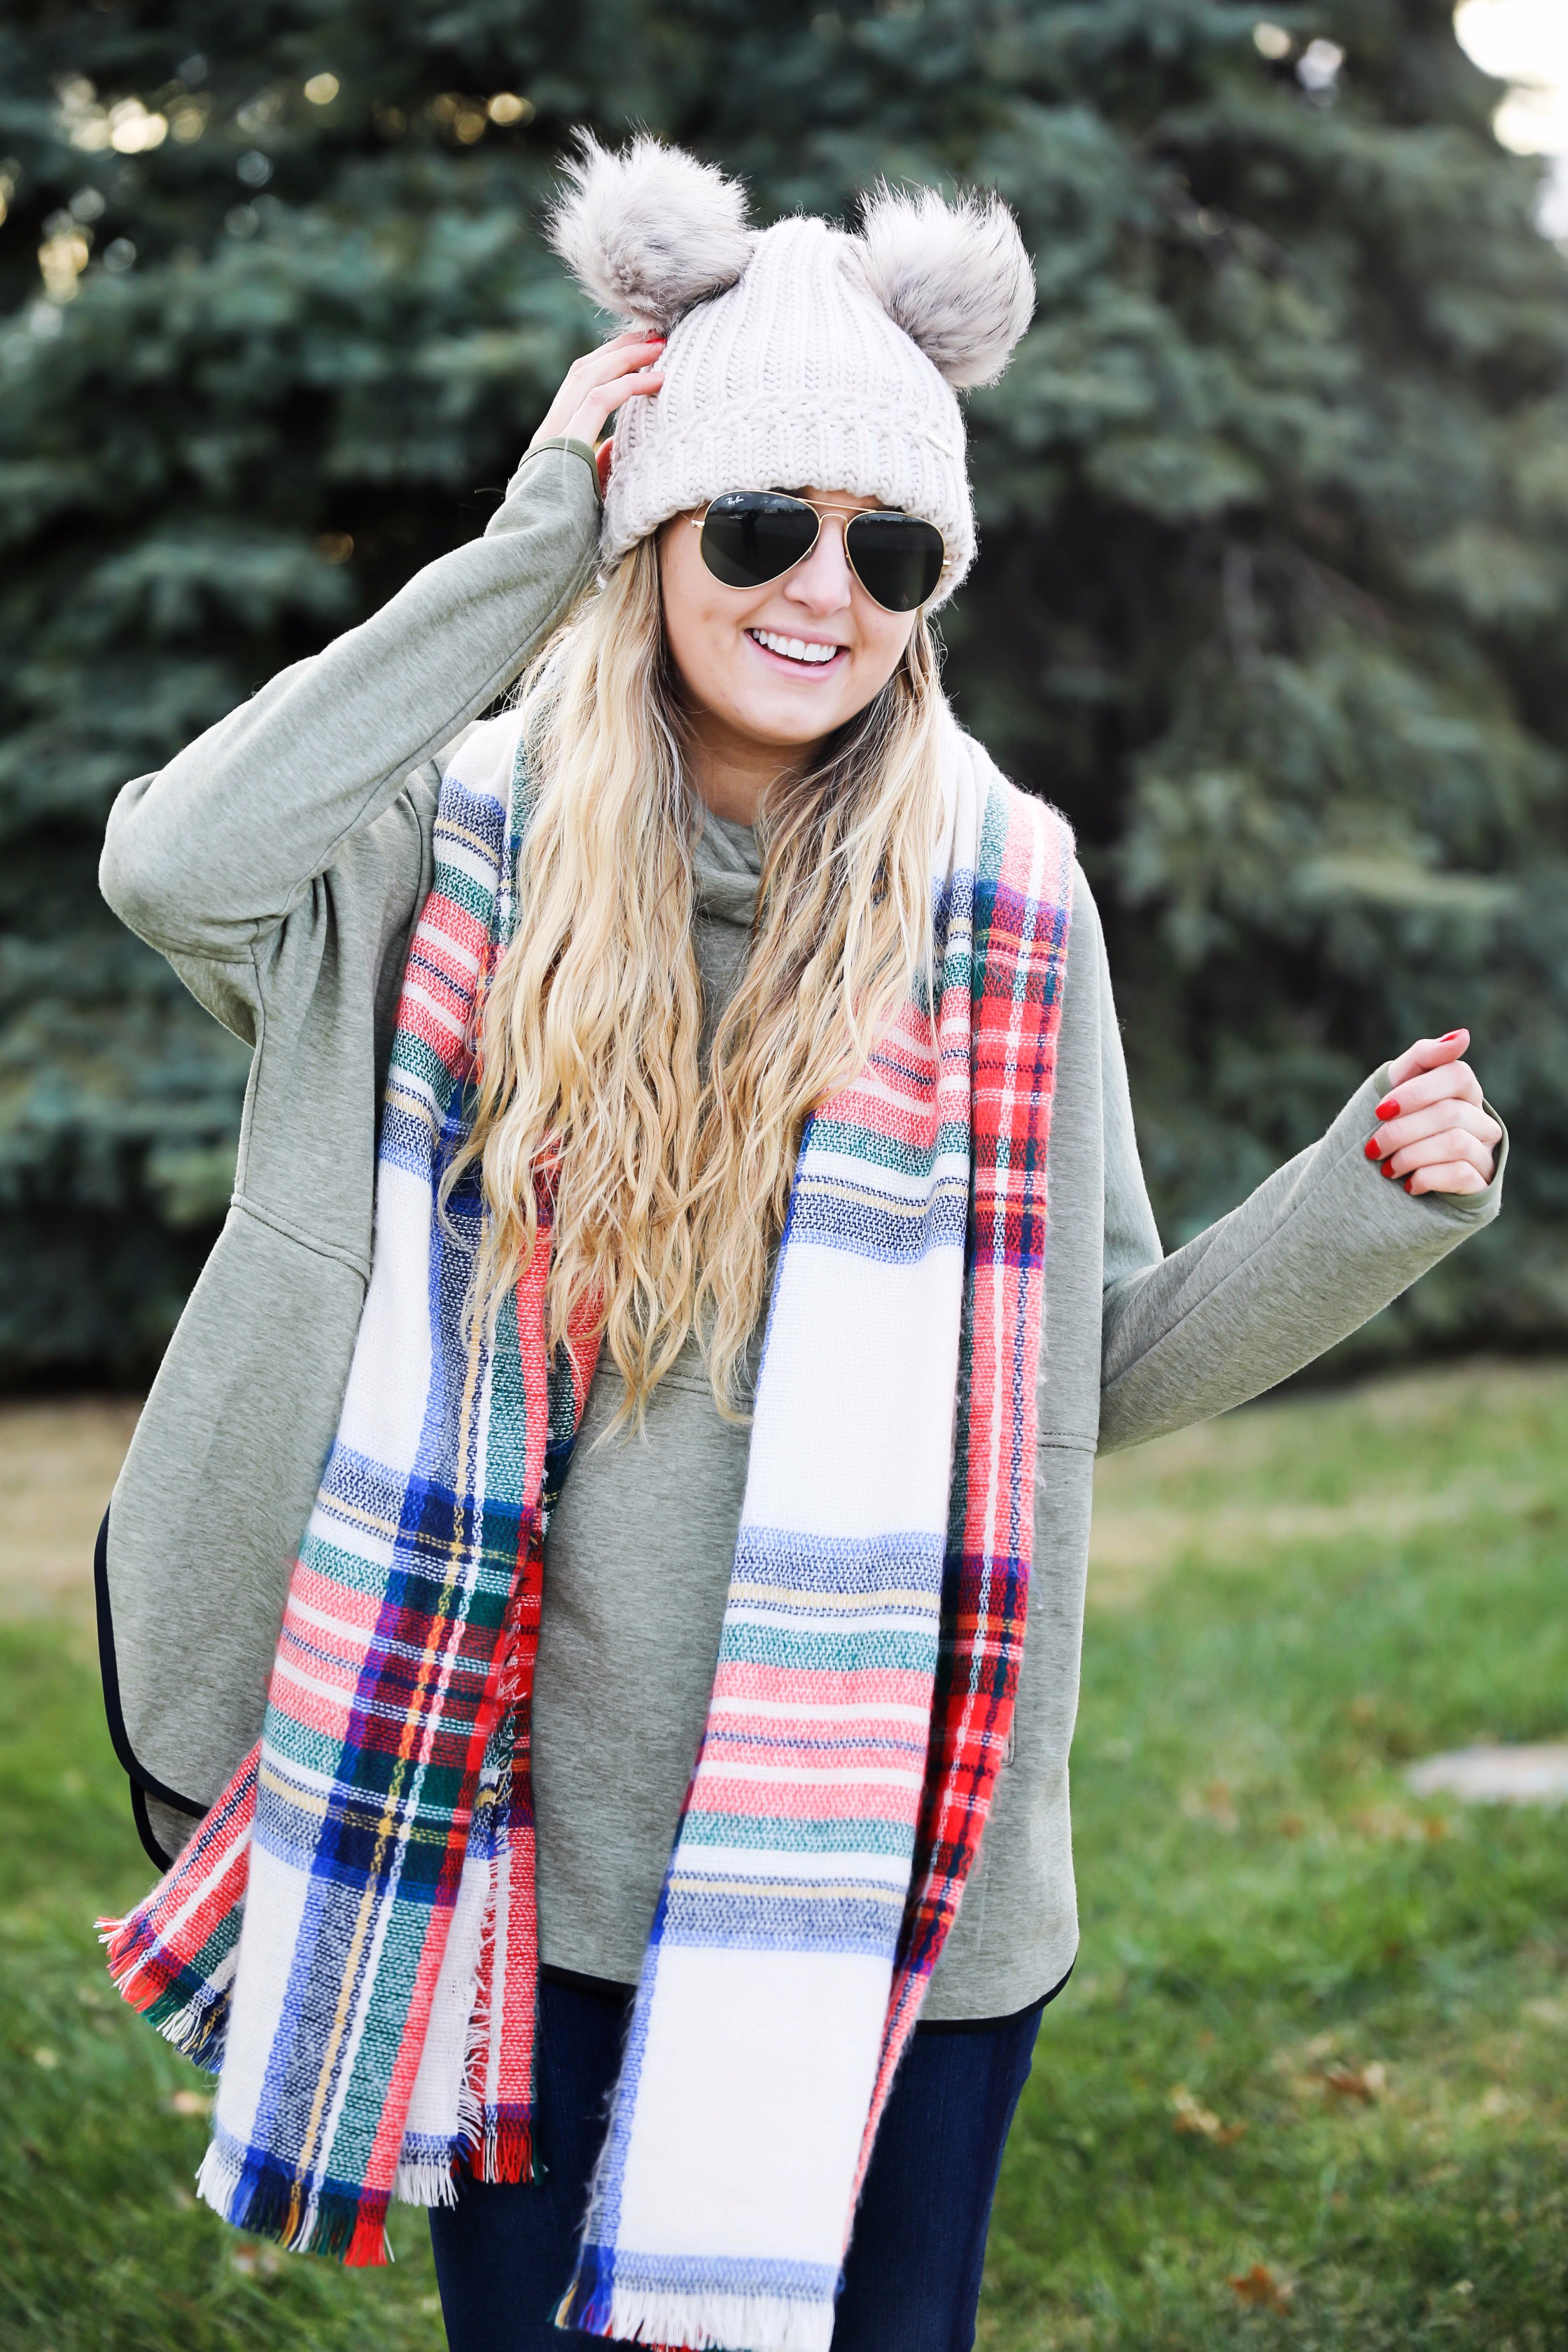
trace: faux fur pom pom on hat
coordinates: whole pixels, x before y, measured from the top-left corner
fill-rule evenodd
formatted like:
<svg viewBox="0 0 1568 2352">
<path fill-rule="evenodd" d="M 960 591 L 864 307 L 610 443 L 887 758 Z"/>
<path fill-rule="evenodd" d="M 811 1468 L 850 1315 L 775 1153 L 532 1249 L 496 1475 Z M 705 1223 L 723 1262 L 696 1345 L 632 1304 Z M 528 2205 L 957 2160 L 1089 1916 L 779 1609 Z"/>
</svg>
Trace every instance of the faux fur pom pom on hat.
<svg viewBox="0 0 1568 2352">
<path fill-rule="evenodd" d="M 693 304 L 736 283 L 752 255 L 744 190 L 718 169 L 647 135 L 637 139 L 620 154 L 612 153 L 584 131 L 578 136 L 576 155 L 564 165 L 573 190 L 559 200 L 548 225 L 550 241 L 591 298 L 604 310 L 630 325 L 666 331 Z"/>
<path fill-rule="evenodd" d="M 1036 289 L 1034 269 L 1011 212 L 996 194 L 973 193 L 950 205 L 934 190 L 895 191 L 883 183 L 865 200 L 858 234 L 868 282 L 891 318 L 924 352 L 949 383 L 963 389 L 988 384 L 999 379 L 1033 314 Z"/>
<path fill-rule="evenodd" d="M 666 333 L 661 392 L 622 407 L 605 498 L 603 548 L 610 562 L 668 520 L 734 489 L 805 488 L 852 493 L 935 522 L 947 548 L 933 604 L 951 593 L 973 561 L 975 535 L 965 467 L 965 429 L 954 390 L 993 383 L 1001 373 L 1034 309 L 1035 274 L 1010 212 L 996 195 L 975 193 L 949 205 L 934 191 L 878 188 L 866 198 L 858 234 L 815 216 L 787 216 L 763 231 L 748 227 L 745 191 L 715 167 L 643 135 L 615 154 L 584 133 L 548 234 L 589 296 L 616 319 Z"/>
</svg>

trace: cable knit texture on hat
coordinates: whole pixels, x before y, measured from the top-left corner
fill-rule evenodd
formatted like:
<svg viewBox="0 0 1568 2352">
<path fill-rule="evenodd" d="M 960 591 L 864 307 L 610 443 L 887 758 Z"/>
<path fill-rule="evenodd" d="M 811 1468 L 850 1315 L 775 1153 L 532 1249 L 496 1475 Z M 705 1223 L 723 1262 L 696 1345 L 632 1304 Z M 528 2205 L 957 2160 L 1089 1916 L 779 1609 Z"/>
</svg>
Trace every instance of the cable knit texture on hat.
<svg viewBox="0 0 1568 2352">
<path fill-rule="evenodd" d="M 814 488 L 867 497 L 934 522 L 946 541 L 946 561 L 931 604 L 944 601 L 973 562 L 975 532 L 965 464 L 965 425 L 953 387 L 994 380 L 1029 320 L 1035 276 L 1011 215 L 996 198 L 972 196 L 950 206 L 932 192 L 877 191 L 867 202 L 858 235 L 809 215 L 788 218 L 763 232 L 745 229 L 743 192 L 711 168 L 647 138 L 615 156 L 585 139 L 552 228 L 552 240 L 593 298 L 624 320 L 668 332 L 661 393 L 625 404 L 616 425 L 602 546 L 610 563 L 668 520 L 731 490 Z"/>
</svg>

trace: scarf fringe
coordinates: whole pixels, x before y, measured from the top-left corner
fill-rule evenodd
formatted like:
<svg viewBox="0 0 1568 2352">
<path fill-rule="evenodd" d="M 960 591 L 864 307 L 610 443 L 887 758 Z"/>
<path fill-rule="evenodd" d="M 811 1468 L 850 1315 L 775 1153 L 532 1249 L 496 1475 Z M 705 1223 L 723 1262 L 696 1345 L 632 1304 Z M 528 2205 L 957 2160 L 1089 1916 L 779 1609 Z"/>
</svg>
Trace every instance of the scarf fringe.
<svg viewBox="0 0 1568 2352">
<path fill-rule="evenodd" d="M 317 2253 L 350 2267 L 384 2266 L 392 2259 L 385 2229 L 385 2208 L 369 2208 L 351 2195 L 315 2192 L 306 2196 L 298 2186 L 273 2179 L 255 2181 L 246 2189 L 243 2167 L 229 2150 L 216 2142 L 210 2144 L 195 2179 L 198 2198 L 232 2226 L 278 2243 L 287 2252 Z"/>
<path fill-rule="evenodd" d="M 542 2176 L 535 2162 L 532 2127 L 528 2121 L 515 2117 L 498 2118 L 492 2116 L 464 2147 L 461 2157 L 471 2177 L 478 2182 L 498 2185 L 531 2183 Z"/>
<path fill-rule="evenodd" d="M 481 1804 L 488 1809 L 489 1857 L 486 1895 L 481 1916 L 479 1953 L 469 1996 L 467 2045 L 458 2100 L 458 2130 L 453 2146 L 454 2164 L 463 2166 L 474 2180 L 489 2184 L 531 2183 L 536 2177 L 531 2114 L 500 2111 L 490 2105 L 492 2035 L 506 2001 L 505 1957 L 497 1936 L 502 1874 L 510 1875 L 511 1858 L 510 1819 L 515 1769 L 516 1711 L 521 1700 L 521 1645 L 515 1624 L 508 1624 L 498 1685 L 498 1724 L 500 1762 L 493 1788 L 482 1789 Z"/>
<path fill-rule="evenodd" d="M 429 2208 L 453 2206 L 458 2200 L 458 2190 L 452 2160 L 399 2161 L 392 2191 L 394 2200 L 413 2206 Z"/>
<path fill-rule="evenodd" d="M 227 1987 L 232 1976 L 235 1955 L 195 1990 L 187 1979 L 160 1982 L 161 1969 L 152 1957 L 157 1948 L 155 1940 L 136 1914 L 121 1919 L 100 1918 L 94 1923 L 104 1947 L 111 1983 L 123 1999 L 177 2051 L 208 2074 L 221 2071 L 228 2021 Z"/>
<path fill-rule="evenodd" d="M 554 2326 L 680 2352 L 722 2352 L 722 2347 L 742 2346 L 750 2352 L 829 2352 L 835 2320 L 834 2305 L 779 2297 L 708 2293 L 696 2295 L 619 2287 L 604 2290 L 596 2286 L 579 2303 L 570 2291 L 553 2314 Z"/>
<path fill-rule="evenodd" d="M 490 1885 L 481 1933 L 481 1950 L 469 2013 L 468 2047 L 458 2096 L 458 2128 L 453 2143 L 453 2166 L 462 2166 L 475 2181 L 489 2184 L 528 2184 L 536 2179 L 531 2117 L 523 2115 L 499 2113 L 485 2101 L 500 1957 L 495 1941 L 496 1875 L 501 1866 L 501 1855 L 492 1856 Z"/>
<path fill-rule="evenodd" d="M 499 1878 L 503 1864 L 499 1830 L 497 1790 L 485 1789 L 482 1774 L 480 1796 L 475 1809 L 474 1826 L 478 1826 L 481 1807 L 488 1808 L 489 1848 L 476 1964 L 468 1994 L 468 2024 L 463 2064 L 458 2095 L 458 2128 L 454 2143 L 454 2159 L 471 2166 L 475 2151 L 482 2150 L 486 2128 L 485 2093 L 488 2084 L 496 1963 L 495 1937 Z M 510 1657 L 502 1655 L 500 1724 L 511 1723 L 516 1676 Z"/>
</svg>

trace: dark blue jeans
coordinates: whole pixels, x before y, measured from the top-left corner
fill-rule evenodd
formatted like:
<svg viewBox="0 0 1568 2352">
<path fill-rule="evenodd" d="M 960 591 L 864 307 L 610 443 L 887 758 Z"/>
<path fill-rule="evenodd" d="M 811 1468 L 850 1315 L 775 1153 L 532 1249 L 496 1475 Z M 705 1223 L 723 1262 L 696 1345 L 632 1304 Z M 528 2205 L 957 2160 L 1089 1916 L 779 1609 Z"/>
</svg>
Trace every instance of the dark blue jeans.
<svg viewBox="0 0 1568 2352">
<path fill-rule="evenodd" d="M 917 2030 L 896 2080 L 872 2157 L 848 2254 L 833 2337 L 833 2352 L 968 2352 L 972 2345 L 990 2212 L 1006 2136 L 1029 2068 L 1043 2003 L 1013 2018 L 976 2027 Z M 570 2279 L 591 2169 L 602 2138 L 608 2098 L 619 2069 L 627 2000 L 616 1992 L 550 1979 L 541 1986 L 538 2088 L 543 2179 L 525 2186 L 462 2184 L 458 2203 L 430 2215 L 437 2269 L 450 2352 L 563 2352 L 566 2336 L 551 2326 L 551 2315 Z"/>
</svg>

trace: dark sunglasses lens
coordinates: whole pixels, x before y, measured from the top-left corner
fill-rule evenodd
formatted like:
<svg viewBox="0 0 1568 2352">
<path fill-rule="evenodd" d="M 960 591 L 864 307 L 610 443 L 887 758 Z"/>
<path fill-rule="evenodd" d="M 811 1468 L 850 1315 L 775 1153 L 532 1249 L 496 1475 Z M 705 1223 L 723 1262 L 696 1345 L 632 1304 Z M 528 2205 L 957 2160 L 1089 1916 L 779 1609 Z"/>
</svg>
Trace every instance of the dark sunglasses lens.
<svg viewBox="0 0 1568 2352">
<path fill-rule="evenodd" d="M 903 513 L 873 511 L 857 515 L 847 528 L 846 544 L 850 562 L 868 593 L 886 610 L 901 613 L 914 610 L 927 601 L 935 590 L 944 562 L 944 542 L 939 530 L 931 523 Z"/>
<path fill-rule="evenodd" d="M 810 552 L 817 533 L 817 519 L 811 509 L 784 496 L 766 492 L 737 492 L 720 497 L 709 508 L 700 537 L 701 554 L 710 572 L 723 584 L 739 589 L 752 588 L 780 577 Z"/>
</svg>

